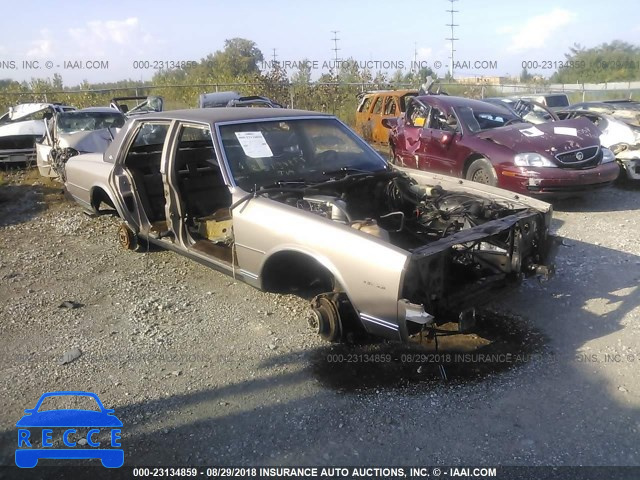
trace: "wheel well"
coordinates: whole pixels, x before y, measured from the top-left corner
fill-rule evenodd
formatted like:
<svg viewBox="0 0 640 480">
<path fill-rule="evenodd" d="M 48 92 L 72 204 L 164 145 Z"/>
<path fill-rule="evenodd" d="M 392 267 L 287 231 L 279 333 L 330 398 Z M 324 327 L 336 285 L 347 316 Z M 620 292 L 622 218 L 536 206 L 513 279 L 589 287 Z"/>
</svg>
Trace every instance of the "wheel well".
<svg viewBox="0 0 640 480">
<path fill-rule="evenodd" d="M 109 196 L 103 188 L 99 187 L 94 187 L 91 192 L 91 204 L 95 212 L 99 212 L 99 207 L 103 202 L 110 206 L 111 208 L 115 209 L 115 205 Z"/>
<path fill-rule="evenodd" d="M 472 163 L 476 160 L 485 158 L 487 158 L 480 154 L 475 153 L 471 155 L 465 160 L 465 161 L 461 177 L 466 177 L 469 168 Z"/>
<path fill-rule="evenodd" d="M 334 276 L 329 270 L 313 258 L 303 253 L 287 251 L 273 254 L 266 262 L 262 270 L 262 286 L 265 291 L 280 293 L 295 293 L 306 298 L 311 298 L 318 294 L 332 291 L 336 284 Z"/>
</svg>

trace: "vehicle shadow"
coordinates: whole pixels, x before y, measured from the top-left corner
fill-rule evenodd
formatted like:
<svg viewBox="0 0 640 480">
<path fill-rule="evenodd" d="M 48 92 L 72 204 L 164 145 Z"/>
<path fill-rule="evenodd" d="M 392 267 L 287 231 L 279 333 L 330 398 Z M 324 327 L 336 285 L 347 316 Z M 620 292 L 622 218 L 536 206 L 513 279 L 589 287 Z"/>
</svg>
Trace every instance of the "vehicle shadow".
<svg viewBox="0 0 640 480">
<path fill-rule="evenodd" d="M 39 185 L 0 185 L 0 227 L 15 225 L 29 221 L 37 216 L 39 213 L 47 208 L 46 196 L 58 196 L 62 197 L 62 188 L 58 189 L 51 187 L 46 187 Z"/>
<path fill-rule="evenodd" d="M 509 344 L 533 342 L 535 347 L 518 365 L 468 381 L 466 377 L 443 379 L 427 360 L 423 379 L 411 373 L 410 381 L 391 383 L 380 377 L 408 374 L 396 366 L 385 374 L 386 361 L 331 359 L 332 354 L 380 352 L 398 356 L 414 352 L 406 347 L 378 342 L 365 342 L 348 347 L 324 347 L 273 354 L 259 363 L 252 374 L 222 385 L 203 384 L 197 390 L 129 404 L 115 411 L 122 423 L 126 465 L 192 466 L 197 465 L 413 465 L 429 464 L 564 465 L 640 465 L 638 385 L 619 385 L 619 378 L 631 378 L 639 360 L 606 361 L 605 354 L 624 354 L 623 346 L 610 337 L 633 328 L 632 317 L 637 320 L 640 301 L 640 257 L 583 242 L 572 242 L 572 246 L 563 246 L 557 256 L 558 276 L 546 283 L 527 281 L 512 294 L 501 299 L 500 308 L 510 313 L 519 333 Z M 4 430 L 0 439 L 15 439 L 15 430 Z M 234 369 L 233 363 L 242 359 L 230 359 L 220 368 Z M 484 360 L 476 359 L 465 366 L 471 370 Z M 330 376 L 342 377 L 338 386 L 326 379 Z M 359 388 L 342 388 L 351 380 Z M 407 359 L 413 373 L 420 367 Z M 47 478 L 56 478 L 53 471 L 47 471 Z M 360 364 L 355 370 L 348 363 Z"/>
</svg>

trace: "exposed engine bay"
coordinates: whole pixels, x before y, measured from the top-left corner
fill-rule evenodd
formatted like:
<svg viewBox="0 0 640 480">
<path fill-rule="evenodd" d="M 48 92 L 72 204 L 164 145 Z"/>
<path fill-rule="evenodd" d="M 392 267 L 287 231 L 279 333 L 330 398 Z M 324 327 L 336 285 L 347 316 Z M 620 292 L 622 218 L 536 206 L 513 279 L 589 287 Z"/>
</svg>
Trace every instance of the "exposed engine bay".
<svg viewBox="0 0 640 480">
<path fill-rule="evenodd" d="M 441 318 L 456 316 L 479 303 L 487 290 L 532 274 L 545 275 L 552 273 L 542 262 L 545 257 L 547 230 L 544 215 L 517 202 L 499 201 L 461 191 L 448 191 L 439 186 L 420 186 L 414 180 L 396 171 L 310 186 L 300 191 L 282 192 L 272 197 L 290 205 L 347 225 L 411 252 L 412 256 L 406 271 L 402 295 L 413 303 L 424 305 L 426 311 Z"/>
<path fill-rule="evenodd" d="M 407 176 L 392 172 L 383 174 L 360 177 L 347 182 L 329 182 L 301 190 L 277 194 L 272 197 L 288 204 L 374 235 L 404 249 L 411 251 L 465 230 L 480 226 L 488 222 L 509 216 L 527 209 L 517 203 L 499 202 L 469 193 L 444 190 L 441 186 L 421 186 Z"/>
</svg>

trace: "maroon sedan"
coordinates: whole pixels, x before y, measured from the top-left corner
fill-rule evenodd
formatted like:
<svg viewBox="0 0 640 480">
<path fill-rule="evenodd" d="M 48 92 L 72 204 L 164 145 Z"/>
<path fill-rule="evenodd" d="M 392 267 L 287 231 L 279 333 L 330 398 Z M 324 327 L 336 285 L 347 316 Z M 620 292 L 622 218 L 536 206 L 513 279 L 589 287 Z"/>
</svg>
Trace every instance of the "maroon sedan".
<svg viewBox="0 0 640 480">
<path fill-rule="evenodd" d="M 619 167 L 612 152 L 600 145 L 598 129 L 586 119 L 559 121 L 534 125 L 525 122 L 505 107 L 471 99 L 442 95 L 426 95 L 412 98 L 403 117 L 383 122 L 391 130 L 389 139 L 392 162 L 402 166 L 452 175 L 530 195 L 543 196 L 561 196 L 608 185 L 616 179 L 619 173 Z"/>
</svg>

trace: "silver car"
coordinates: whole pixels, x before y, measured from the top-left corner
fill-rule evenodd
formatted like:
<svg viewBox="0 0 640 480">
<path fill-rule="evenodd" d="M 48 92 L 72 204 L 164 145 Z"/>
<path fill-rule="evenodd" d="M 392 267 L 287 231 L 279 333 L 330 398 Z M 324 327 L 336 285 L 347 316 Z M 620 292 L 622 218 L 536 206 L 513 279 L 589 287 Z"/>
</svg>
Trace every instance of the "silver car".
<svg viewBox="0 0 640 480">
<path fill-rule="evenodd" d="M 102 202 L 111 203 L 124 221 L 118 234 L 122 246 L 132 249 L 149 242 L 180 253 L 259 288 L 275 292 L 292 291 L 313 297 L 314 323 L 323 338 L 335 342 L 356 328 L 392 340 L 407 341 L 410 336 L 443 322 L 465 318 L 494 291 L 527 275 L 549 273 L 545 266 L 551 207 L 546 203 L 492 187 L 443 176 L 392 167 L 350 129 L 333 116 L 297 110 L 220 108 L 163 112 L 130 119 L 104 154 L 79 155 L 68 160 L 66 188 L 85 209 L 98 212 Z"/>
<path fill-rule="evenodd" d="M 46 129 L 45 134 L 41 141 L 36 142 L 37 164 L 41 176 L 64 179 L 64 166 L 69 157 L 82 153 L 104 152 L 113 139 L 119 128 L 125 124 L 125 116 L 118 110 L 107 107 L 91 107 L 84 109 L 57 113 L 52 119 L 45 121 Z"/>
</svg>

